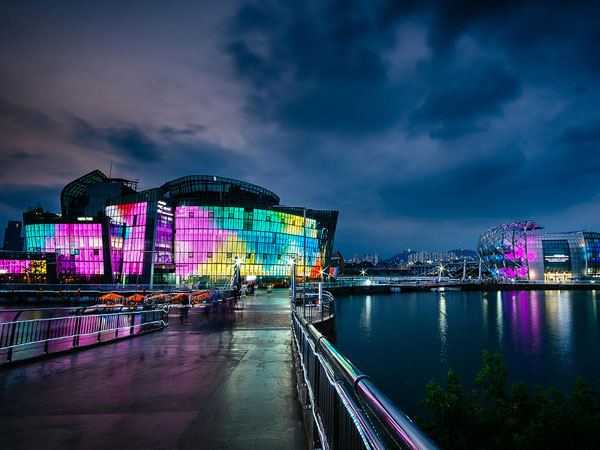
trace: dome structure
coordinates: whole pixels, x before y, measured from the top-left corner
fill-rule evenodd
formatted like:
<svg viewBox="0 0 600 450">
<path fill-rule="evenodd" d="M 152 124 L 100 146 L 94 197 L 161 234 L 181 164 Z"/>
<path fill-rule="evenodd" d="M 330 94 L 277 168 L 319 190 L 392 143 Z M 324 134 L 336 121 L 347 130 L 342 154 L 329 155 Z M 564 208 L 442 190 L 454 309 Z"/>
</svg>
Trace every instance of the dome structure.
<svg viewBox="0 0 600 450">
<path fill-rule="evenodd" d="M 483 264 L 495 278 L 506 280 L 530 280 L 528 249 L 528 235 L 537 230 L 544 228 L 531 220 L 525 220 L 501 225 L 489 228 L 480 236 L 477 247 L 477 252 Z"/>
</svg>

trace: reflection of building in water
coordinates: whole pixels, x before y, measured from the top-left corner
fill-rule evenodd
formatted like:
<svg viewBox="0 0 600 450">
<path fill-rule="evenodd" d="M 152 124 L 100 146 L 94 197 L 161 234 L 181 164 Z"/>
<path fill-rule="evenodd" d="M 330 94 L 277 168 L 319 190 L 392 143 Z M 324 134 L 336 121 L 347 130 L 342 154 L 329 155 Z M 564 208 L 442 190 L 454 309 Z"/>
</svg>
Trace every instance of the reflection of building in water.
<svg viewBox="0 0 600 450">
<path fill-rule="evenodd" d="M 485 231 L 480 237 L 478 243 L 478 255 L 494 277 L 500 280 L 538 280 L 548 282 L 563 282 L 575 279 L 589 279 L 600 278 L 600 233 L 585 231 L 558 233 L 540 233 L 541 226 L 531 221 L 523 221 L 493 227 Z"/>
<path fill-rule="evenodd" d="M 573 335 L 572 314 L 572 304 L 568 295 L 560 291 L 545 291 L 545 303 L 547 314 L 548 325 L 552 341 L 551 345 L 556 348 L 556 351 L 560 358 L 563 365 L 570 366 L 572 363 L 572 358 L 571 351 Z"/>
<path fill-rule="evenodd" d="M 445 295 L 441 293 L 439 303 L 439 326 L 440 348 L 440 360 L 445 366 L 447 362 L 447 334 L 448 326 L 447 322 L 446 301 Z"/>
<path fill-rule="evenodd" d="M 368 295 L 367 295 L 365 299 L 364 306 L 361 316 L 361 325 L 366 328 L 370 328 L 371 324 L 371 316 L 372 300 L 372 296 Z"/>
<path fill-rule="evenodd" d="M 497 312 L 496 317 L 496 322 L 498 341 L 501 346 L 503 342 L 503 318 L 502 299 L 501 292 L 499 291 L 497 292 L 496 305 Z"/>
<path fill-rule="evenodd" d="M 498 296 L 503 298 L 505 311 L 508 315 L 509 322 L 507 323 L 508 339 L 512 341 L 514 347 L 519 348 L 523 354 L 538 357 L 542 352 L 542 327 L 540 311 L 540 300 L 537 292 L 527 291 L 515 291 L 511 292 L 498 293 Z M 502 342 L 503 337 L 501 300 L 499 298 L 498 315 L 498 333 L 500 342 Z"/>
</svg>

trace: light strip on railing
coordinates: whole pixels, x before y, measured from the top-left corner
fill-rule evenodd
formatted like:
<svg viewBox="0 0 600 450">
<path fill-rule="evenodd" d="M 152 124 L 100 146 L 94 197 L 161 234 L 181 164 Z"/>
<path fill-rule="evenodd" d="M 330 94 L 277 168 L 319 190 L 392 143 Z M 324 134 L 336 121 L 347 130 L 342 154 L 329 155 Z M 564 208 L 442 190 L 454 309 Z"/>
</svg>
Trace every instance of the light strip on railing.
<svg viewBox="0 0 600 450">
<path fill-rule="evenodd" d="M 383 393 L 378 390 L 368 378 L 361 379 L 362 374 L 341 354 L 323 336 L 316 328 L 294 311 L 294 318 L 300 324 L 306 324 L 300 326 L 302 331 L 306 330 L 311 334 L 313 339 L 321 345 L 325 353 L 338 365 L 355 387 L 357 395 L 364 396 L 363 400 L 370 404 L 370 407 L 384 425 L 387 425 L 388 431 L 395 439 L 400 440 L 399 445 L 415 450 L 424 449 L 437 449 L 436 445 L 403 413 L 396 408 Z M 414 431 L 409 433 L 399 422 L 406 422 L 406 426 Z"/>
<path fill-rule="evenodd" d="M 69 339 L 80 336 L 96 335 L 102 333 L 135 327 L 139 327 L 147 325 L 152 325 L 160 323 L 163 327 L 167 327 L 169 325 L 163 320 L 156 320 L 158 321 L 139 323 L 141 324 L 127 325 L 116 328 L 97 330 L 85 333 L 74 334 L 41 340 L 22 343 L 20 344 L 15 344 L 3 347 L 0 347 L 0 350 L 19 347 L 21 346 L 38 344 L 53 341 L 64 339 Z"/>
</svg>

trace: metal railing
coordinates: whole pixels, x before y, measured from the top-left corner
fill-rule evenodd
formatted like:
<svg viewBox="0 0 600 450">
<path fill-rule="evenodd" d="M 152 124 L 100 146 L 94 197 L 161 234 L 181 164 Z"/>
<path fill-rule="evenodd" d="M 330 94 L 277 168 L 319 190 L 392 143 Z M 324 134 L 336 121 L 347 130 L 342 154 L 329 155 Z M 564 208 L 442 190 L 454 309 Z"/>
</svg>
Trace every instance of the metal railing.
<svg viewBox="0 0 600 450">
<path fill-rule="evenodd" d="M 308 323 L 314 323 L 329 319 L 335 314 L 335 300 L 333 295 L 329 292 L 323 289 L 320 296 L 318 291 L 310 287 L 307 287 L 305 296 L 302 287 L 299 287 L 296 292 L 295 304 L 293 306 L 297 313 L 300 313 L 306 319 Z"/>
<path fill-rule="evenodd" d="M 26 359 L 46 354 L 95 344 L 161 329 L 168 326 L 168 308 L 99 314 L 78 314 L 69 316 L 45 318 L 26 320 L 16 320 L 18 314 L 13 321 L 0 323 L 0 363 L 12 362 L 17 355 L 19 359 Z"/>
<path fill-rule="evenodd" d="M 426 435 L 379 390 L 375 386 L 367 376 L 362 373 L 347 359 L 311 324 L 296 309 L 292 309 L 292 326 L 295 343 L 300 360 L 316 427 L 320 438 L 322 448 L 328 450 L 351 450 L 392 449 L 433 450 L 438 448 Z"/>
</svg>

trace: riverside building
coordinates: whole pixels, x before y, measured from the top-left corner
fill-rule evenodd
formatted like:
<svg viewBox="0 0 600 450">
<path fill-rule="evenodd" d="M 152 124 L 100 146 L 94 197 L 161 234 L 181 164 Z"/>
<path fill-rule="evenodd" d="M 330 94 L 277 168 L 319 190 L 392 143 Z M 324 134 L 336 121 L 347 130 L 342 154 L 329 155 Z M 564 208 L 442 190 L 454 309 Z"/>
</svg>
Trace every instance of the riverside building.
<svg viewBox="0 0 600 450">
<path fill-rule="evenodd" d="M 585 231 L 554 233 L 539 232 L 543 227 L 531 221 L 523 221 L 500 225 L 486 230 L 479 239 L 477 252 L 482 262 L 495 278 L 505 281 L 524 280 L 551 282 L 564 282 L 574 280 L 592 280 L 600 278 L 600 233 Z"/>
<path fill-rule="evenodd" d="M 231 276 L 236 261 L 240 264 L 242 276 L 260 281 L 275 281 L 290 277 L 290 264 L 296 264 L 298 276 L 318 277 L 330 263 L 338 212 L 281 206 L 279 197 L 271 191 L 246 182 L 214 176 L 200 175 L 187 176 L 170 181 L 159 187 L 138 192 L 136 182 L 108 177 L 99 170 L 95 170 L 66 185 L 61 192 L 61 214 L 50 213 L 37 208 L 23 214 L 27 258 L 43 259 L 48 282 L 75 282 L 145 284 L 152 283 L 168 284 L 193 283 L 202 280 L 216 281 Z M 11 268 L 30 267 L 32 263 L 12 263 Z"/>
</svg>

